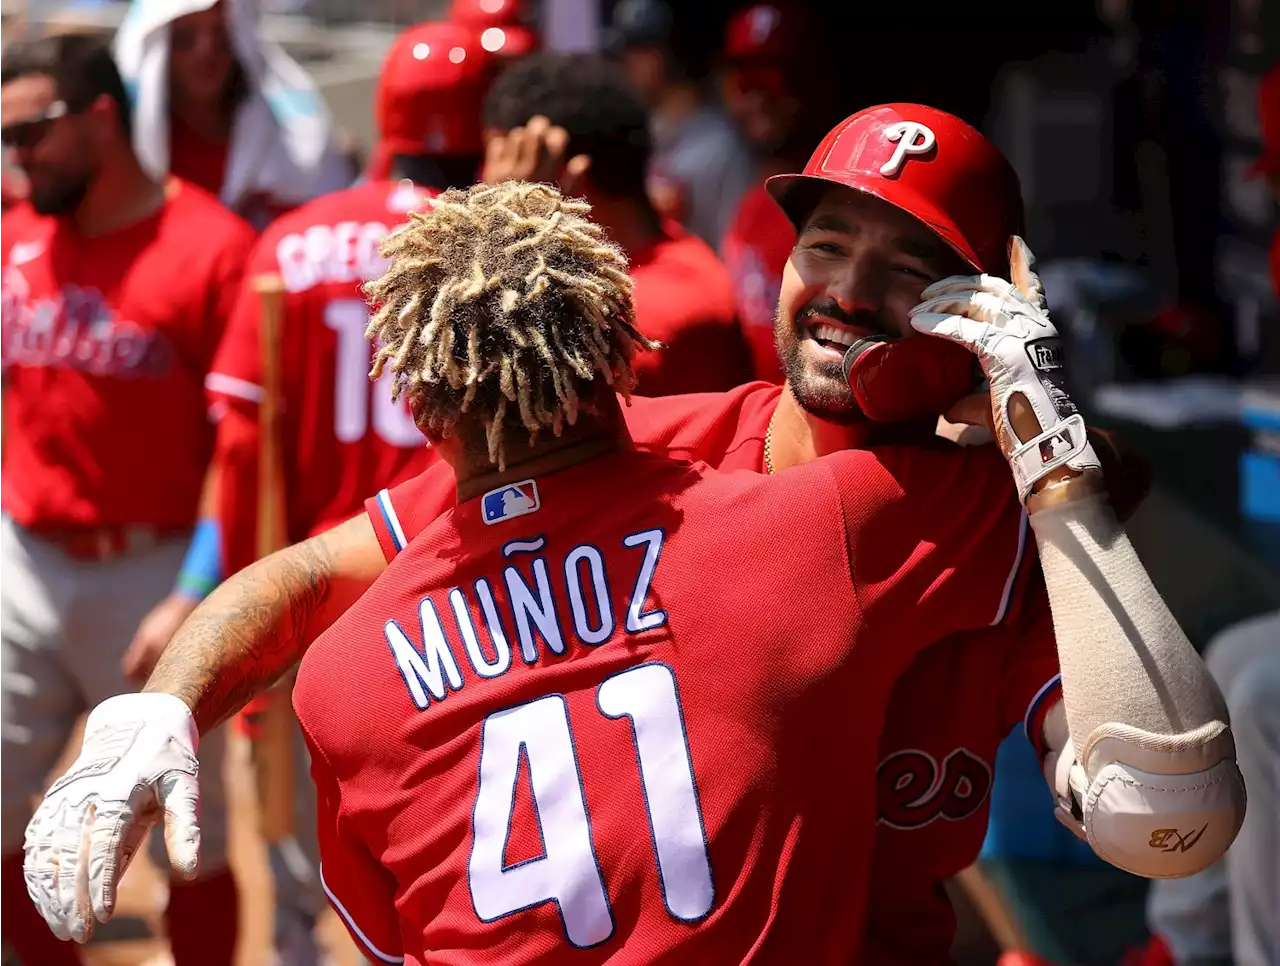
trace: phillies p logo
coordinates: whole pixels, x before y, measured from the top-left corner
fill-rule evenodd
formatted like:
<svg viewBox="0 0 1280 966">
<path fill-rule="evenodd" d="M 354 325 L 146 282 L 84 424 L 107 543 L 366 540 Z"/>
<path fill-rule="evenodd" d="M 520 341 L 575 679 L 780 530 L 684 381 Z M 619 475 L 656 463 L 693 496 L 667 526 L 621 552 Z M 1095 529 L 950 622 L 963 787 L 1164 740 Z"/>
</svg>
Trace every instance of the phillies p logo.
<svg viewBox="0 0 1280 966">
<path fill-rule="evenodd" d="M 893 177 L 899 173 L 909 156 L 917 156 L 927 154 L 936 146 L 936 136 L 928 126 L 916 121 L 900 121 L 886 128 L 884 134 L 887 140 L 897 143 L 895 149 L 889 160 L 880 167 L 880 174 L 886 177 Z"/>
</svg>

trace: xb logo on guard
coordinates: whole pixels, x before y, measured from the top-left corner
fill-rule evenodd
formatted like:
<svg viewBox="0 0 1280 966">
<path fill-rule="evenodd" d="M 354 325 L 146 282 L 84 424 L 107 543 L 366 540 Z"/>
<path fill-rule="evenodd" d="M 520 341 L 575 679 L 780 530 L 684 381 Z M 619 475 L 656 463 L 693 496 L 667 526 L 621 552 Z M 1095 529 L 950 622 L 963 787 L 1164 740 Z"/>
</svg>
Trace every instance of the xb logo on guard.
<svg viewBox="0 0 1280 966">
<path fill-rule="evenodd" d="M 1149 841 L 1149 847 L 1165 852 L 1187 852 L 1198 842 L 1207 828 L 1207 822 L 1202 828 L 1185 835 L 1177 830 L 1171 828 L 1155 829 Z"/>
</svg>

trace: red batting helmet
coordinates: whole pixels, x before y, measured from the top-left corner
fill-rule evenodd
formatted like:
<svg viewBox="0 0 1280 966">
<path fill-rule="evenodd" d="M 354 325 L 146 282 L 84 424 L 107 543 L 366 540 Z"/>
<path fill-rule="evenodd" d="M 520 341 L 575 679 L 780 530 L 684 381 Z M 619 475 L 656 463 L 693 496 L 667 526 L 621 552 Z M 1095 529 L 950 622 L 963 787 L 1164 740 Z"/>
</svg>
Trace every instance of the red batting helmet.
<svg viewBox="0 0 1280 966">
<path fill-rule="evenodd" d="M 799 229 L 825 186 L 842 185 L 872 195 L 912 215 L 932 230 L 977 271 L 1008 277 L 1008 236 L 1023 233 L 1023 208 L 1018 177 L 1004 155 L 978 131 L 954 115 L 916 104 L 890 104 L 867 108 L 844 120 L 824 138 L 801 174 L 776 175 L 767 181 L 768 190 Z"/>
<path fill-rule="evenodd" d="M 480 154 L 483 150 L 481 119 L 483 100 L 493 76 L 494 60 L 480 45 L 475 30 L 449 21 L 423 23 L 403 31 L 390 48 L 377 81 L 375 113 L 379 139 L 375 154 L 388 157 L 395 154 L 445 156 Z"/>
<path fill-rule="evenodd" d="M 482 29 L 495 26 L 500 27 L 522 24 L 524 3 L 520 0 L 453 0 L 449 8 L 448 19 L 453 22 Z"/>
<path fill-rule="evenodd" d="M 806 49 L 805 32 L 810 26 L 809 19 L 803 10 L 791 5 L 787 6 L 759 3 L 741 9 L 732 16 L 726 28 L 722 57 L 728 62 L 768 63 L 785 64 L 800 58 Z"/>
</svg>

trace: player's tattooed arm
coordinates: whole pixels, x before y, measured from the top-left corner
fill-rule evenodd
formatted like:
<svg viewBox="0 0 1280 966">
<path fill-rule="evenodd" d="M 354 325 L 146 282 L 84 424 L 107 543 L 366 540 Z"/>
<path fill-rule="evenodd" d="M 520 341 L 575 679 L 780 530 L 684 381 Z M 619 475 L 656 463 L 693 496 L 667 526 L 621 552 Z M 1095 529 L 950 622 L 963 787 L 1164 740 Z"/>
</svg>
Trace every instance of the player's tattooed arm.
<svg viewBox="0 0 1280 966">
<path fill-rule="evenodd" d="M 309 644 L 355 602 L 387 565 L 367 516 L 362 514 L 355 519 L 256 562 L 220 585 L 189 617 L 167 647 L 143 691 L 172 693 L 190 707 L 199 730 L 205 733 L 242 708 L 251 698 L 267 689 L 301 658 Z"/>
</svg>

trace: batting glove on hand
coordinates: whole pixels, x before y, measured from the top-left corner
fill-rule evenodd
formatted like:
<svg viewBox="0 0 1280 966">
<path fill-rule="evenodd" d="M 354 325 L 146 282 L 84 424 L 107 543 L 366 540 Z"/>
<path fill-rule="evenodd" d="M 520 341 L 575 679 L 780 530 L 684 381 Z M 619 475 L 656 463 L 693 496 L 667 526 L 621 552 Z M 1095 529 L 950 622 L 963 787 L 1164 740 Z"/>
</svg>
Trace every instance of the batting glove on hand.
<svg viewBox="0 0 1280 966">
<path fill-rule="evenodd" d="M 187 705 L 175 696 L 156 693 L 116 695 L 96 707 L 87 719 L 81 752 L 69 770 L 51 787 L 26 829 L 24 872 L 29 895 L 57 937 L 83 943 L 91 937 L 96 922 L 106 922 L 114 912 L 118 885 L 147 830 L 163 816 L 166 847 L 173 870 L 183 879 L 192 879 L 197 871 L 199 851 L 197 729 Z"/>
<path fill-rule="evenodd" d="M 988 381 L 995 436 L 1012 467 L 1020 499 L 1025 503 L 1036 482 L 1062 466 L 1078 472 L 1101 467 L 1088 439 L 1084 422 L 1064 388 L 1061 340 L 1047 312 L 1039 279 L 1032 271 L 1033 257 L 1021 237 L 1012 236 L 1010 257 L 1012 282 L 987 275 L 948 277 L 929 286 L 922 294 L 923 301 L 910 312 L 911 324 L 916 331 L 961 344 L 977 357 Z M 1013 429 L 1009 403 L 1021 395 L 1039 421 L 1039 433 L 1023 440 Z"/>
</svg>

